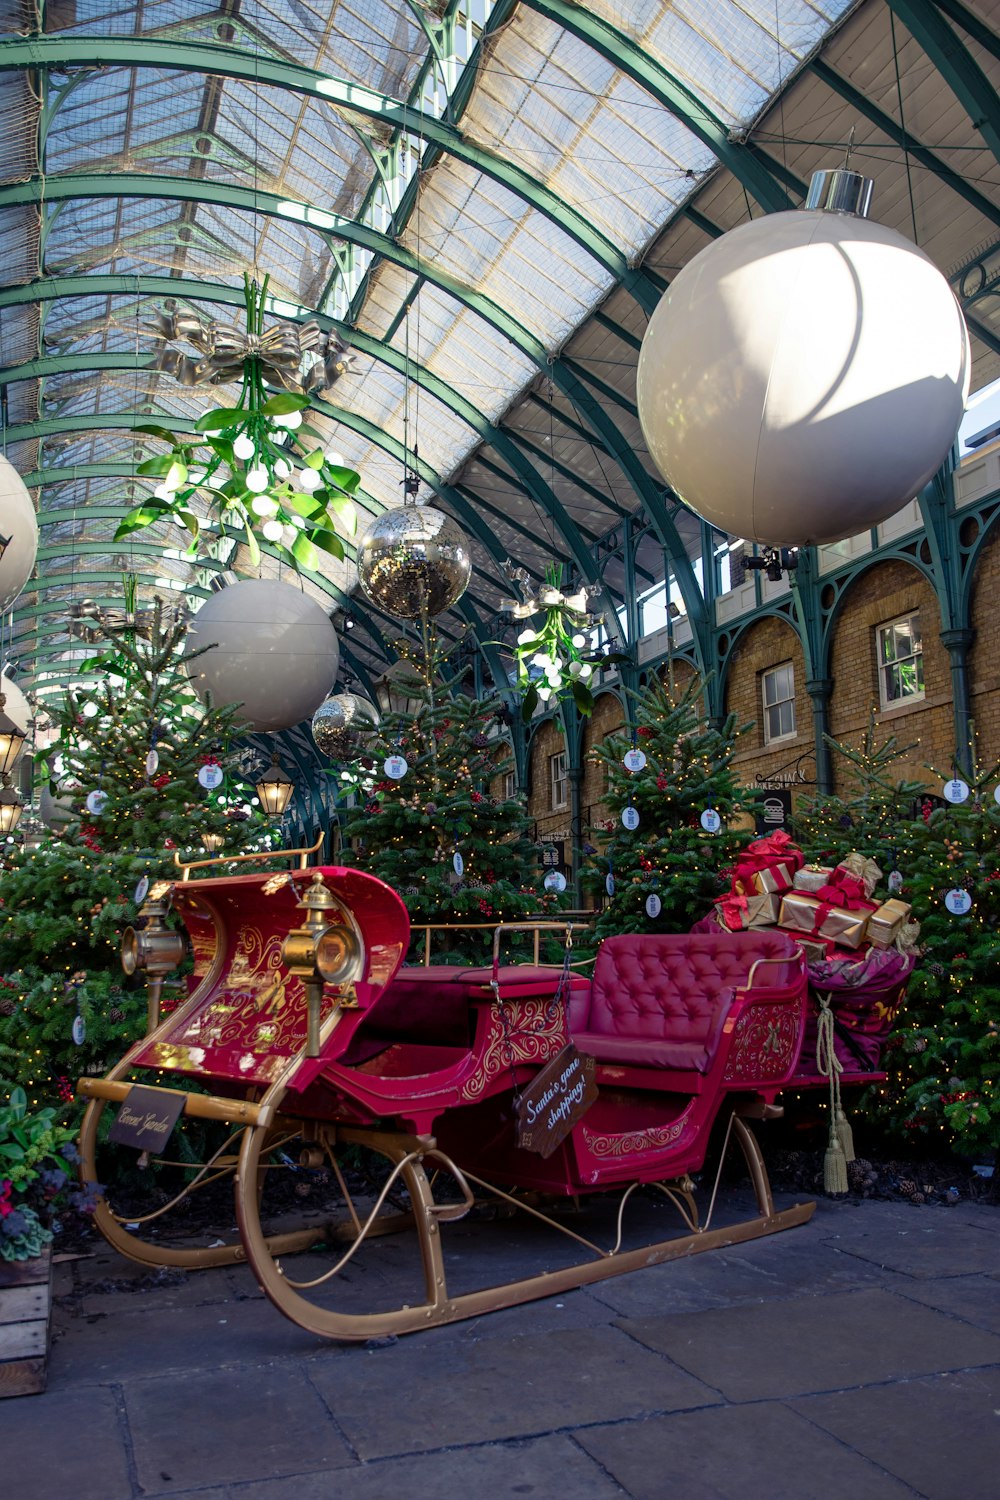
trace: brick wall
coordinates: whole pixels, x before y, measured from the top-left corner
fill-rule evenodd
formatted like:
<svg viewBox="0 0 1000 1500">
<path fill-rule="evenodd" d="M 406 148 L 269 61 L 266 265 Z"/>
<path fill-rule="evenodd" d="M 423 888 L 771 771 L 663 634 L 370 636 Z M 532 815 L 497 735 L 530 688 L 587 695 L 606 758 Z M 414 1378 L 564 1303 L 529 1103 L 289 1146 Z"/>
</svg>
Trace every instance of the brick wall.
<svg viewBox="0 0 1000 1500">
<path fill-rule="evenodd" d="M 981 766 L 991 765 L 1000 759 L 1000 609 L 1000 526 L 994 524 L 991 537 L 986 541 L 977 561 L 971 604 L 971 618 L 975 634 L 969 657 L 971 709 L 975 724 L 977 759 Z"/>
<path fill-rule="evenodd" d="M 584 728 L 582 802 L 584 824 L 608 817 L 603 799 L 606 788 L 606 771 L 603 765 L 594 761 L 589 753 L 594 746 L 601 744 L 608 735 L 620 729 L 625 721 L 623 705 L 614 693 L 606 692 L 596 699 L 593 712 Z"/>
<path fill-rule="evenodd" d="M 738 726 L 750 722 L 750 727 L 740 741 L 734 762 L 742 784 L 749 785 L 787 766 L 804 753 L 812 753 L 813 743 L 811 699 L 805 689 L 805 668 L 802 650 L 795 632 L 789 624 L 775 617 L 767 617 L 751 625 L 738 639 L 727 658 L 724 697 L 726 711 L 735 715 Z M 765 671 L 792 662 L 794 676 L 796 734 L 769 746 L 765 741 L 762 695 L 762 678 Z"/>
<path fill-rule="evenodd" d="M 896 734 L 901 746 L 913 745 L 913 751 L 895 764 L 895 778 L 933 781 L 926 768 L 927 762 L 949 771 L 954 750 L 954 727 L 949 656 L 940 641 L 941 619 L 937 597 L 931 583 L 916 569 L 903 561 L 887 561 L 865 570 L 848 589 L 836 620 L 831 649 L 831 674 L 834 684 L 830 706 L 830 734 L 836 739 L 856 744 L 867 728 L 870 709 L 874 706 L 883 737 Z M 919 610 L 923 645 L 924 699 L 883 710 L 879 707 L 877 627 Z M 844 789 L 834 761 L 835 789 Z"/>
<path fill-rule="evenodd" d="M 571 811 L 567 801 L 566 809 L 552 811 L 551 804 L 550 757 L 565 750 L 565 739 L 554 721 L 548 719 L 533 734 L 529 748 L 530 764 L 530 788 L 528 796 L 528 813 L 537 825 L 539 837 L 552 836 L 569 828 Z"/>
</svg>

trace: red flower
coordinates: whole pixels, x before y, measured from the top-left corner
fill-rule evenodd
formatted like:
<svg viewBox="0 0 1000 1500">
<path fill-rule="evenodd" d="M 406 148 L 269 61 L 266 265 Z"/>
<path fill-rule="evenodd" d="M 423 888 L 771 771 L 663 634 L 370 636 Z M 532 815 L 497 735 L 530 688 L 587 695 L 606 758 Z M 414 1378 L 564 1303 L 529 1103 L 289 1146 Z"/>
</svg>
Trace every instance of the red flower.
<svg viewBox="0 0 1000 1500">
<path fill-rule="evenodd" d="M 656 782 L 656 786 L 659 791 L 666 791 L 668 784 L 668 782 L 665 774 L 661 772 L 657 777 Z"/>
<path fill-rule="evenodd" d="M 173 839 L 168 837 L 164 842 L 164 848 L 172 850 L 176 848 L 176 844 Z"/>
<path fill-rule="evenodd" d="M 479 804 L 483 802 L 483 795 L 476 791 L 471 792 L 470 800 L 474 804 Z"/>
<path fill-rule="evenodd" d="M 636 732 L 638 737 L 645 738 L 651 738 L 653 735 L 653 729 L 648 727 L 641 727 Z"/>
<path fill-rule="evenodd" d="M 170 783 L 170 777 L 168 773 L 163 773 L 152 780 L 152 786 L 157 789 L 162 789 Z"/>
</svg>

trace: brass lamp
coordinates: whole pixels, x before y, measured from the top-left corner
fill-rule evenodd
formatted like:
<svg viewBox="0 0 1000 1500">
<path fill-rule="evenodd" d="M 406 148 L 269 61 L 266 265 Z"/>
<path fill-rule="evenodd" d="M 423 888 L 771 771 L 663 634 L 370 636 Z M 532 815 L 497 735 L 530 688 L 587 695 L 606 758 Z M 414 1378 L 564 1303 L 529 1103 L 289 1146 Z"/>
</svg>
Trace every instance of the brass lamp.
<svg viewBox="0 0 1000 1500">
<path fill-rule="evenodd" d="M 280 817 L 285 811 L 295 790 L 294 780 L 279 767 L 277 750 L 273 750 L 271 765 L 262 775 L 255 788 L 263 810 L 269 817 Z"/>
<path fill-rule="evenodd" d="M 289 972 L 303 982 L 307 1003 L 307 1056 L 319 1057 L 322 992 L 324 983 L 343 985 L 356 978 L 361 972 L 363 953 L 355 931 L 343 924 L 330 924 L 328 913 L 339 904 L 325 884 L 321 873 L 317 871 L 308 890 L 297 908 L 306 912 L 303 924 L 288 933 L 282 947 L 282 961 Z"/>
<path fill-rule="evenodd" d="M 0 691 L 0 774 L 5 774 L 11 771 L 22 753 L 27 736 L 13 721 L 5 710 L 6 697 Z"/>
<path fill-rule="evenodd" d="M 183 935 L 168 928 L 165 921 L 168 905 L 164 899 L 150 899 L 141 907 L 140 916 L 146 919 L 147 926 L 141 931 L 131 926 L 125 930 L 122 939 L 121 961 L 124 972 L 130 976 L 143 969 L 147 975 L 147 1035 L 159 1024 L 159 1009 L 164 977 L 178 966 L 184 955 L 185 943 Z"/>
<path fill-rule="evenodd" d="M 10 776 L 5 770 L 2 775 L 2 789 L 0 789 L 0 833 L 10 833 L 17 825 L 24 809 L 24 804 L 10 785 Z"/>
</svg>

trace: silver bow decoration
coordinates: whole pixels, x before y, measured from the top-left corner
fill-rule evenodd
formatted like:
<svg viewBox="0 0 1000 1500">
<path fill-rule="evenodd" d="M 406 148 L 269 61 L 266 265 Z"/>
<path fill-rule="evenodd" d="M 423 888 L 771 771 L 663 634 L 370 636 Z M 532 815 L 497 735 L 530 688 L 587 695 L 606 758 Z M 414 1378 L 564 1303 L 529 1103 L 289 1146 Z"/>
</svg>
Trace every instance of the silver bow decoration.
<svg viewBox="0 0 1000 1500">
<path fill-rule="evenodd" d="M 288 391 L 307 395 L 331 387 L 349 368 L 353 357 L 335 333 L 325 334 L 316 323 L 295 324 L 279 323 L 262 334 L 249 334 L 235 325 L 209 322 L 192 313 L 156 313 L 156 321 L 149 330 L 162 343 L 156 354 L 154 368 L 172 375 L 182 385 L 221 384 L 242 378 L 246 360 L 259 359 L 264 378 Z M 170 346 L 178 341 L 190 344 L 202 357 L 195 359 Z"/>
<path fill-rule="evenodd" d="M 594 624 L 599 621 L 596 617 L 587 618 L 590 612 L 590 601 L 600 593 L 599 585 L 585 585 L 573 594 L 563 594 L 558 587 L 548 583 L 540 587 L 536 596 L 528 593 L 529 576 L 526 569 L 508 563 L 503 567 L 508 577 L 526 596 L 523 601 L 509 599 L 500 601 L 500 609 L 513 619 L 526 619 L 544 610 L 559 609 L 582 624 Z"/>
</svg>

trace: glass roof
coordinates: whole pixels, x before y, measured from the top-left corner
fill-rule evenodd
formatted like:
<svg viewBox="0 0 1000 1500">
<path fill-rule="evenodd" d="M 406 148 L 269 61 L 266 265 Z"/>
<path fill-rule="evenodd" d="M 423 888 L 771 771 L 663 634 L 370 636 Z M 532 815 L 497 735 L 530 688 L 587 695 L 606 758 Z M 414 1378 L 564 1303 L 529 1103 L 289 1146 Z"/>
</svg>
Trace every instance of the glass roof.
<svg viewBox="0 0 1000 1500">
<path fill-rule="evenodd" d="M 401 502 L 404 455 L 421 473 L 421 498 L 454 509 L 471 533 L 477 571 L 469 598 L 487 616 L 501 597 L 498 552 L 541 572 L 552 557 L 585 557 L 622 519 L 663 497 L 635 416 L 635 361 L 648 314 L 664 284 L 713 234 L 764 210 L 800 201 L 807 176 L 856 130 L 855 153 L 879 171 L 878 216 L 916 237 L 957 284 L 999 241 L 1000 164 L 904 28 L 891 29 L 881 0 L 586 0 L 351 0 L 235 0 L 193 14 L 187 0 L 56 0 L 32 55 L 15 50 L 34 29 L 34 5 L 7 5 L 0 67 L 0 342 L 8 452 L 24 474 L 43 474 L 40 577 L 22 598 L 17 653 L 58 649 L 66 606 L 85 576 L 136 567 L 143 586 L 202 587 L 204 570 L 180 557 L 173 527 L 142 534 L 154 551 L 112 545 L 116 517 L 150 487 L 134 470 L 151 448 L 135 441 L 130 426 L 153 415 L 191 423 L 214 397 L 153 370 L 148 326 L 168 295 L 213 319 L 237 323 L 243 273 L 270 277 L 271 318 L 318 316 L 355 345 L 350 373 L 316 403 L 315 425 L 362 477 L 362 519 Z M 852 89 L 888 117 L 907 102 L 907 129 L 977 187 L 978 202 L 911 154 L 849 95 Z M 975 302 L 977 384 L 1000 373 L 1000 298 Z M 354 585 L 353 565 L 326 558 L 310 588 L 339 608 Z M 351 649 L 375 666 L 380 651 L 361 600 Z M 699 527 L 681 514 L 659 544 L 698 552 Z M 976 64 L 997 81 L 997 56 L 970 41 Z"/>
</svg>

